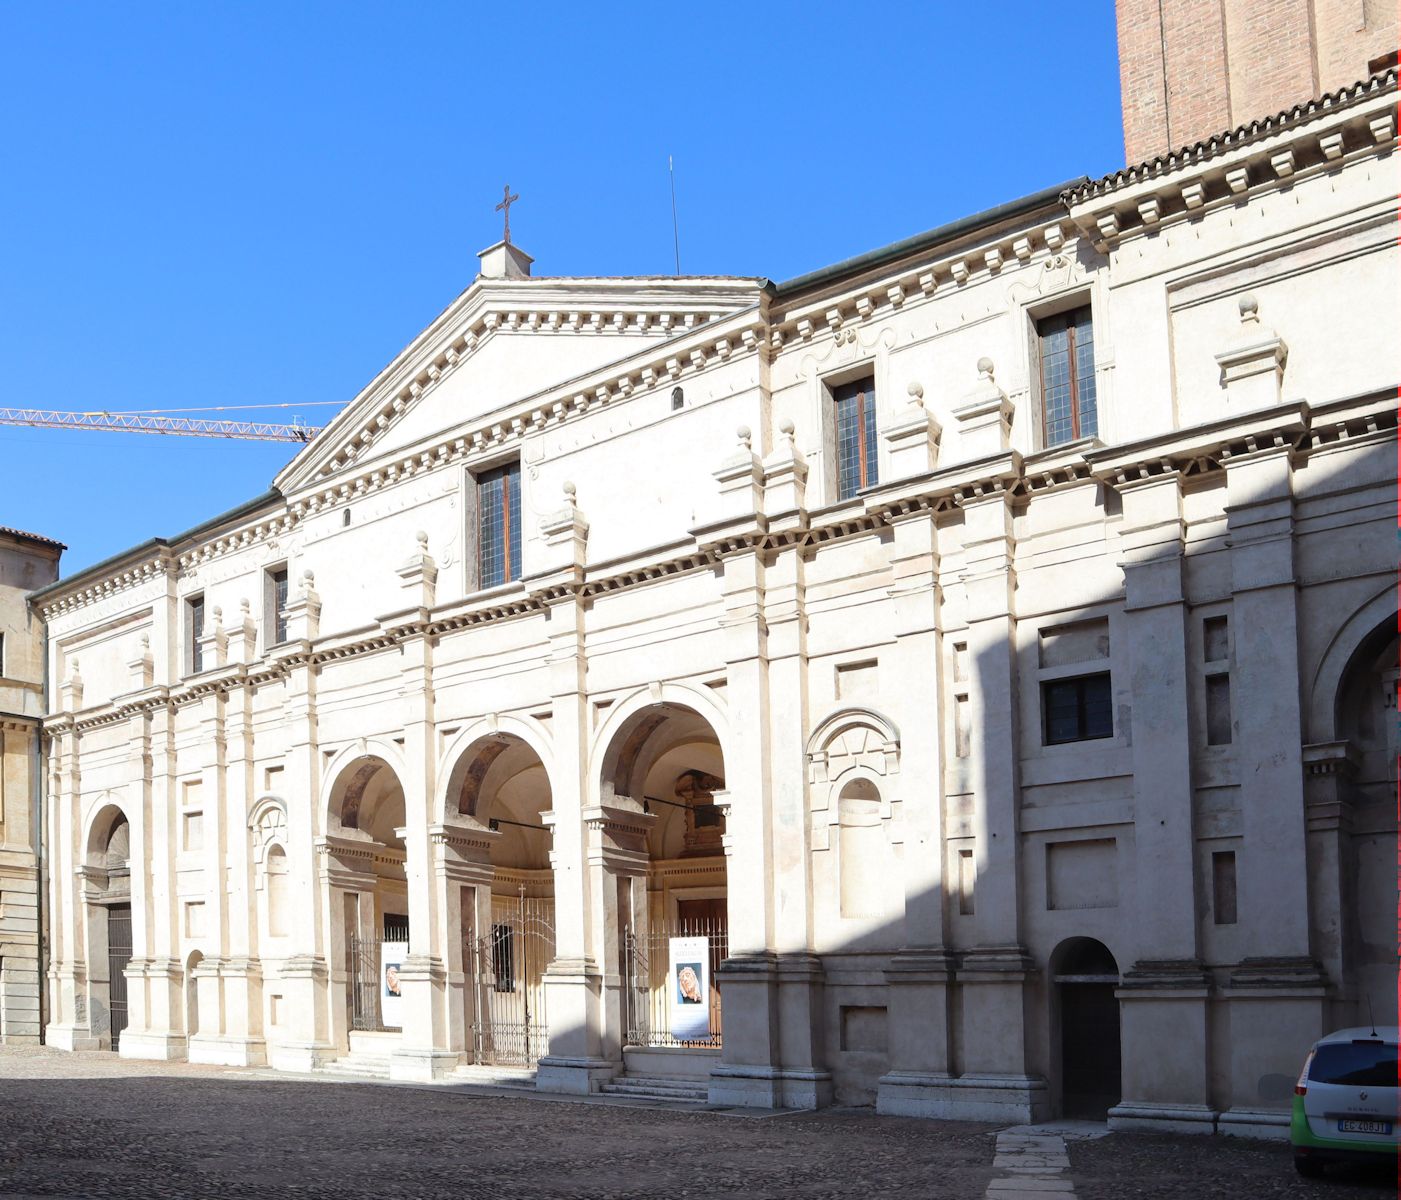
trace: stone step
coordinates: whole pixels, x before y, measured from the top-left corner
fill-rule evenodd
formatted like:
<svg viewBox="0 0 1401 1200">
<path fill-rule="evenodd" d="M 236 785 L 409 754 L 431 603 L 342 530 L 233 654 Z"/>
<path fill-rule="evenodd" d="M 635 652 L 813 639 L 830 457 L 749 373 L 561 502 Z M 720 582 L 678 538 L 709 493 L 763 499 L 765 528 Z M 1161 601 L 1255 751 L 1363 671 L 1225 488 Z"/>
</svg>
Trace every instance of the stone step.
<svg viewBox="0 0 1401 1200">
<path fill-rule="evenodd" d="M 708 1088 L 705 1082 L 694 1080 L 619 1076 L 604 1084 L 601 1090 L 604 1094 L 703 1105 L 708 1102 Z"/>
<path fill-rule="evenodd" d="M 319 1072 L 342 1076 L 353 1076 L 386 1079 L 390 1078 L 390 1061 L 389 1057 L 347 1056 L 322 1064 Z"/>
<path fill-rule="evenodd" d="M 450 1077 L 451 1081 L 486 1087 L 509 1088 L 534 1092 L 536 1088 L 536 1075 L 534 1071 L 526 1068 L 496 1068 L 478 1065 L 465 1065 L 455 1068 Z"/>
</svg>

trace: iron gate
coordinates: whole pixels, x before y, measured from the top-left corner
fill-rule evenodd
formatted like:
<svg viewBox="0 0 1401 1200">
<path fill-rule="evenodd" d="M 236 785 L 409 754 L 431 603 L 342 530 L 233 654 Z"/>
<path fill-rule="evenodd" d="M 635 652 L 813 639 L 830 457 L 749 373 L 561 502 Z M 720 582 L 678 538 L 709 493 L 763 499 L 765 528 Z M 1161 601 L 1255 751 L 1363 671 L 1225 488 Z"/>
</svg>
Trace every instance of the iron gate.
<svg viewBox="0 0 1401 1200">
<path fill-rule="evenodd" d="M 493 898 L 491 931 L 469 936 L 463 952 L 468 978 L 468 999 L 473 1061 L 484 1065 L 533 1067 L 548 1049 L 548 1027 L 544 973 L 555 953 L 552 899 L 526 897 L 523 891 L 516 899 Z"/>
<path fill-rule="evenodd" d="M 661 927 L 640 932 L 629 929 L 624 932 L 624 954 L 627 982 L 624 992 L 626 1041 L 629 1046 L 719 1048 L 722 1043 L 721 1001 L 715 975 L 728 953 L 727 923 L 721 919 L 681 921 L 679 928 Z M 676 1038 L 671 1029 L 670 978 L 670 938 L 675 937 L 703 937 L 709 942 L 709 1033 L 703 1038 Z"/>
<path fill-rule="evenodd" d="M 119 1049 L 120 1037 L 128 1022 L 127 980 L 124 972 L 133 954 L 131 905 L 112 905 L 107 910 L 108 965 L 109 971 L 109 1003 L 111 1050 Z"/>
<path fill-rule="evenodd" d="M 383 1023 L 381 1006 L 382 960 L 382 947 L 385 942 L 407 944 L 409 940 L 407 918 L 385 913 L 382 937 L 365 937 L 358 934 L 350 934 L 347 946 L 347 970 L 350 1006 L 350 1028 L 357 1031 L 385 1031 L 388 1027 Z"/>
</svg>

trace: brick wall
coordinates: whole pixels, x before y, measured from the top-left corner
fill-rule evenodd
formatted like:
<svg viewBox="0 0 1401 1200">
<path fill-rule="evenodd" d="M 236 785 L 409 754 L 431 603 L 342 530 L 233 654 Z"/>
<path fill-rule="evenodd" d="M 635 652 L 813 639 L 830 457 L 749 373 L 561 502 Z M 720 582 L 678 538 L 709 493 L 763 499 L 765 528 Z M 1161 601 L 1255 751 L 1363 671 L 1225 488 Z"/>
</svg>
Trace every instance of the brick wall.
<svg viewBox="0 0 1401 1200">
<path fill-rule="evenodd" d="M 1367 77 L 1369 61 L 1395 49 L 1399 30 L 1395 0 L 1116 0 L 1126 162 L 1133 163 L 1194 142 Z"/>
</svg>

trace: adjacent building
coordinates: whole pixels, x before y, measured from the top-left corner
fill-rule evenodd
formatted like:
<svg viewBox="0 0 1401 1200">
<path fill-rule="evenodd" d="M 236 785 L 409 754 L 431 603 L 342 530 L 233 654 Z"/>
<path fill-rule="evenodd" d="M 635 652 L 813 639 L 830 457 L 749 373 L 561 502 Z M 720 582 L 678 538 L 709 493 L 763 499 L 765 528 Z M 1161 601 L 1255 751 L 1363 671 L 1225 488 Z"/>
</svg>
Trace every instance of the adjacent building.
<svg viewBox="0 0 1401 1200">
<path fill-rule="evenodd" d="M 26 603 L 26 594 L 57 579 L 63 545 L 48 538 L 0 526 L 0 1044 L 39 1042 L 41 1034 L 41 905 L 40 876 L 41 720 L 44 714 L 42 624 Z"/>
<path fill-rule="evenodd" d="M 742 1106 L 873 1103 L 886 1112 L 1013 1120 L 1107 1110 L 1118 1125 L 1278 1132 L 1304 1049 L 1365 1012 L 1395 1022 L 1396 489 L 1396 69 L 1098 180 L 1080 178 L 786 283 L 757 278 L 546 277 L 509 241 L 483 251 L 481 273 L 256 499 L 172 541 L 157 538 L 31 597 L 48 629 L 52 923 L 49 1041 L 146 1057 L 381 1071 L 406 1080 L 510 1069 L 553 1091 L 664 1090 Z"/>
</svg>

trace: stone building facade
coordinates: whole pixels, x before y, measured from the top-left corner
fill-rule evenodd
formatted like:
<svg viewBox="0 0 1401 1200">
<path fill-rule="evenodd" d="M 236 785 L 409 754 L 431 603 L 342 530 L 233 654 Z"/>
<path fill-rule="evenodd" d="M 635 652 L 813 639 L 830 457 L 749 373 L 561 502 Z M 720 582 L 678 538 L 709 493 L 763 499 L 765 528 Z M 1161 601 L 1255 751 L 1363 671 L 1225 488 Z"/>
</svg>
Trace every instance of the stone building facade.
<svg viewBox="0 0 1401 1200">
<path fill-rule="evenodd" d="M 27 605 L 26 594 L 57 579 L 63 545 L 41 536 L 0 526 L 0 1044 L 39 1042 L 41 1031 L 41 899 L 39 886 L 41 749 L 40 723 L 44 714 L 42 623 Z"/>
<path fill-rule="evenodd" d="M 308 1069 L 350 1063 L 410 1080 L 513 1066 L 543 1089 L 698 1088 L 717 1103 L 758 1106 L 872 1102 L 885 1112 L 1016 1120 L 1106 1108 L 1121 1125 L 1277 1132 L 1306 1046 L 1367 1010 L 1395 1022 L 1395 711 L 1396 71 L 1105 179 L 1074 181 L 797 279 L 547 277 L 509 243 L 483 251 L 481 275 L 254 500 L 172 541 L 157 539 L 31 597 L 49 630 L 53 939 L 49 1041 L 134 1055 Z"/>
</svg>

